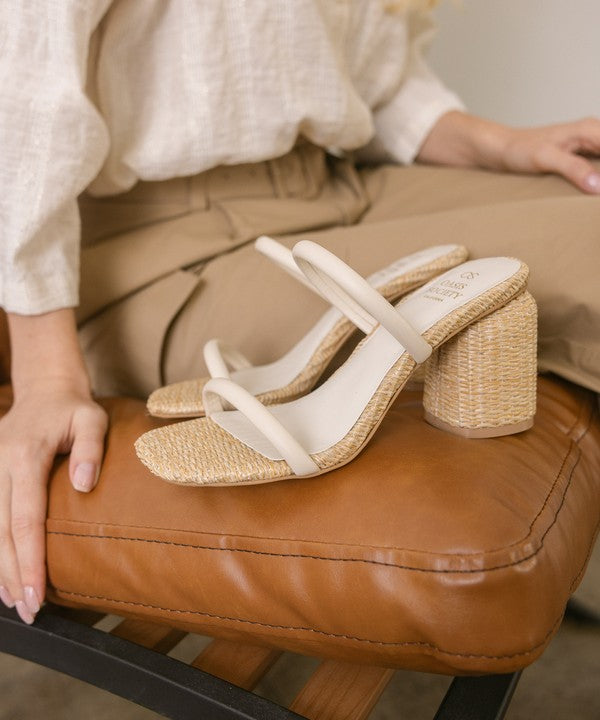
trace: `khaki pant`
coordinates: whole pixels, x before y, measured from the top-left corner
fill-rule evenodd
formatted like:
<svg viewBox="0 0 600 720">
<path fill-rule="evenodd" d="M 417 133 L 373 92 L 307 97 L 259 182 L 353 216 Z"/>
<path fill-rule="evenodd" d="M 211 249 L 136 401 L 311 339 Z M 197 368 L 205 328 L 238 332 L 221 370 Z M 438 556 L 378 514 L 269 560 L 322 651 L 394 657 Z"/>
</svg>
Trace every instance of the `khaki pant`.
<svg viewBox="0 0 600 720">
<path fill-rule="evenodd" d="M 291 347 L 323 312 L 324 302 L 256 252 L 251 241 L 262 233 L 274 235 L 290 248 L 301 237 L 308 237 L 329 248 L 365 275 L 408 253 L 433 244 L 464 243 L 473 257 L 514 254 L 531 267 L 530 288 L 540 307 L 540 370 L 555 372 L 600 392 L 600 292 L 597 278 L 600 255 L 600 199 L 583 195 L 559 178 L 504 175 L 482 171 L 420 166 L 385 166 L 357 171 L 349 161 L 332 158 L 306 143 L 281 158 L 259 164 L 217 168 L 192 178 L 141 184 L 125 195 L 101 200 L 81 199 L 83 235 L 80 335 L 97 393 L 145 395 L 159 385 L 205 374 L 201 348 L 209 338 L 218 337 L 239 348 L 254 363 L 270 362 Z"/>
</svg>

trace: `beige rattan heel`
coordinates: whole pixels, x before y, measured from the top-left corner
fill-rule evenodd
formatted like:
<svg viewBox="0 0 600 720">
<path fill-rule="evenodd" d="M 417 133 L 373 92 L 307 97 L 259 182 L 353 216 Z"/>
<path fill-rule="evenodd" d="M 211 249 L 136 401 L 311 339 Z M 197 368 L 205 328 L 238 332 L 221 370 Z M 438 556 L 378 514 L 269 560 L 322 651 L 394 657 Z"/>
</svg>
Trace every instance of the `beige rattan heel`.
<svg viewBox="0 0 600 720">
<path fill-rule="evenodd" d="M 537 310 L 535 301 L 528 292 L 524 292 L 506 305 L 465 329 L 439 348 L 429 360 L 424 392 L 425 419 L 431 424 L 452 433 L 473 438 L 482 438 L 513 434 L 530 428 L 533 423 L 536 401 L 536 376 Z"/>
</svg>

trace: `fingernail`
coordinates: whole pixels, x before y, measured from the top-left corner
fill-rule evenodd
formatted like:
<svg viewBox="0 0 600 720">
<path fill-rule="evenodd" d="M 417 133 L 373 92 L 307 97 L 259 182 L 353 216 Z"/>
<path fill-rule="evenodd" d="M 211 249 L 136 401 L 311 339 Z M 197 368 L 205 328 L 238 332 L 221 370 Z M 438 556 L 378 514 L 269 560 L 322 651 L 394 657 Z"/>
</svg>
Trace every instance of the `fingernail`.
<svg viewBox="0 0 600 720">
<path fill-rule="evenodd" d="M 20 617 L 26 624 L 31 625 L 34 621 L 34 616 L 29 610 L 26 605 L 23 601 L 17 601 L 16 605 L 16 609 Z"/>
<path fill-rule="evenodd" d="M 592 191 L 590 192 L 600 193 L 600 173 L 592 172 L 586 178 L 584 182 L 588 190 Z"/>
<path fill-rule="evenodd" d="M 15 608 L 15 602 L 10 593 L 4 586 L 0 586 L 0 599 L 5 606 L 9 608 Z"/>
<path fill-rule="evenodd" d="M 80 463 L 75 470 L 73 478 L 73 486 L 78 490 L 82 492 L 89 492 L 95 485 L 97 477 L 97 467 L 92 463 Z"/>
<path fill-rule="evenodd" d="M 26 586 L 24 589 L 24 595 L 25 603 L 29 611 L 34 615 L 40 610 L 40 603 L 37 595 L 34 588 L 31 586 Z"/>
</svg>

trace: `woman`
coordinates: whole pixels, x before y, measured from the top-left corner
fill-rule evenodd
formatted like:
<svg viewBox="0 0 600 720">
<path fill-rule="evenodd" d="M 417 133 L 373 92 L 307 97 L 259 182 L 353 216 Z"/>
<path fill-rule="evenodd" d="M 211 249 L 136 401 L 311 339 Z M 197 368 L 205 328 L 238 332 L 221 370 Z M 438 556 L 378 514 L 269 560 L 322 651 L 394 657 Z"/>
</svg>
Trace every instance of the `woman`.
<svg viewBox="0 0 600 720">
<path fill-rule="evenodd" d="M 339 2 L 320 0 L 197 3 L 181 0 L 94 0 L 58 3 L 5 1 L 0 9 L 0 26 L 5 34 L 1 67 L 0 135 L 2 147 L 2 301 L 10 327 L 14 405 L 0 423 L 0 598 L 31 623 L 45 594 L 44 529 L 47 477 L 56 453 L 70 453 L 70 476 L 75 491 L 90 492 L 98 481 L 108 420 L 91 392 L 147 393 L 156 383 L 197 373 L 197 348 L 218 328 L 221 335 L 268 356 L 278 353 L 277 342 L 256 344 L 253 318 L 270 311 L 280 290 L 287 296 L 286 313 L 293 312 L 296 295 L 251 258 L 246 243 L 261 232 L 288 233 L 362 222 L 374 224 L 410 214 L 406 183 L 433 175 L 398 174 L 402 168 L 375 168 L 359 174 L 348 159 L 333 159 L 356 150 L 363 161 L 486 169 L 504 173 L 557 174 L 587 195 L 600 194 L 600 173 L 585 156 L 600 153 L 600 121 L 593 119 L 536 129 L 515 129 L 470 116 L 424 65 L 421 50 L 431 34 L 427 3 Z M 395 233 L 368 249 L 368 256 L 402 254 L 411 244 L 399 245 Z M 547 187 L 513 184 L 504 199 L 545 198 Z M 80 203 L 83 220 L 82 299 L 76 318 L 80 233 L 76 197 L 88 188 Z M 366 247 L 358 225 L 356 234 L 327 235 L 334 248 Z M 462 204 L 451 193 L 454 176 L 439 176 L 438 201 Z M 436 193 L 430 183 L 418 195 L 423 216 L 432 209 Z M 299 333 L 316 307 L 303 300 L 305 313 L 286 324 Z M 470 174 L 461 196 L 467 199 L 483 176 Z M 169 312 L 155 323 L 154 311 L 168 296 Z M 190 217 L 201 242 L 188 247 Z M 308 170 L 312 180 L 298 189 L 293 183 Z M 569 196 L 566 185 L 556 184 L 549 194 Z M 233 268 L 243 269 L 235 282 L 223 287 Z M 102 199 L 129 192 L 123 202 Z"/>
</svg>

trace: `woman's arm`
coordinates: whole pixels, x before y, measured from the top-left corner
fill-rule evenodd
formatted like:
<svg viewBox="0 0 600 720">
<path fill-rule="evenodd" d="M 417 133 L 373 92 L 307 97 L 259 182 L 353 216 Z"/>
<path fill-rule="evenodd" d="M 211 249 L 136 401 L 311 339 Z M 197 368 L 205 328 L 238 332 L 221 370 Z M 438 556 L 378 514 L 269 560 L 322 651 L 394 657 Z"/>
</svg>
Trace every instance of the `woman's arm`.
<svg viewBox="0 0 600 720">
<path fill-rule="evenodd" d="M 72 484 L 78 491 L 89 492 L 96 484 L 103 454 L 103 444 L 107 426 L 107 414 L 92 400 L 89 380 L 78 343 L 73 309 L 63 309 L 41 315 L 28 316 L 9 314 L 12 356 L 13 406 L 0 423 L 0 597 L 6 605 L 15 605 L 24 622 L 32 622 L 45 593 L 45 524 L 48 476 L 56 453 L 71 453 L 69 471 Z"/>
<path fill-rule="evenodd" d="M 416 160 L 427 163 L 471 167 L 481 167 L 493 170 L 526 173 L 555 173 L 561 175 L 578 188 L 587 193 L 600 194 L 600 174 L 583 155 L 600 155 L 600 120 L 594 118 L 537 128 L 513 128 L 476 117 L 460 111 L 451 111 L 441 116 L 427 136 L 418 153 Z"/>
<path fill-rule="evenodd" d="M 106 424 L 105 413 L 92 401 L 89 382 L 77 340 L 73 309 L 78 301 L 79 224 L 76 198 L 97 174 L 109 150 L 107 125 L 90 98 L 87 67 L 91 39 L 112 0 L 67 1 L 51 8 L 46 0 L 3 0 L 0 4 L 0 28 L 9 41 L 3 44 L 0 104 L 0 146 L 3 151 L 0 178 L 0 304 L 9 315 L 12 356 L 11 372 L 15 397 L 12 408 L 0 422 L 0 599 L 9 605 L 16 604 L 22 619 L 30 623 L 45 592 L 44 535 L 47 478 L 55 455 L 72 450 L 70 466 L 71 481 L 81 490 L 92 489 L 100 465 Z"/>
</svg>

